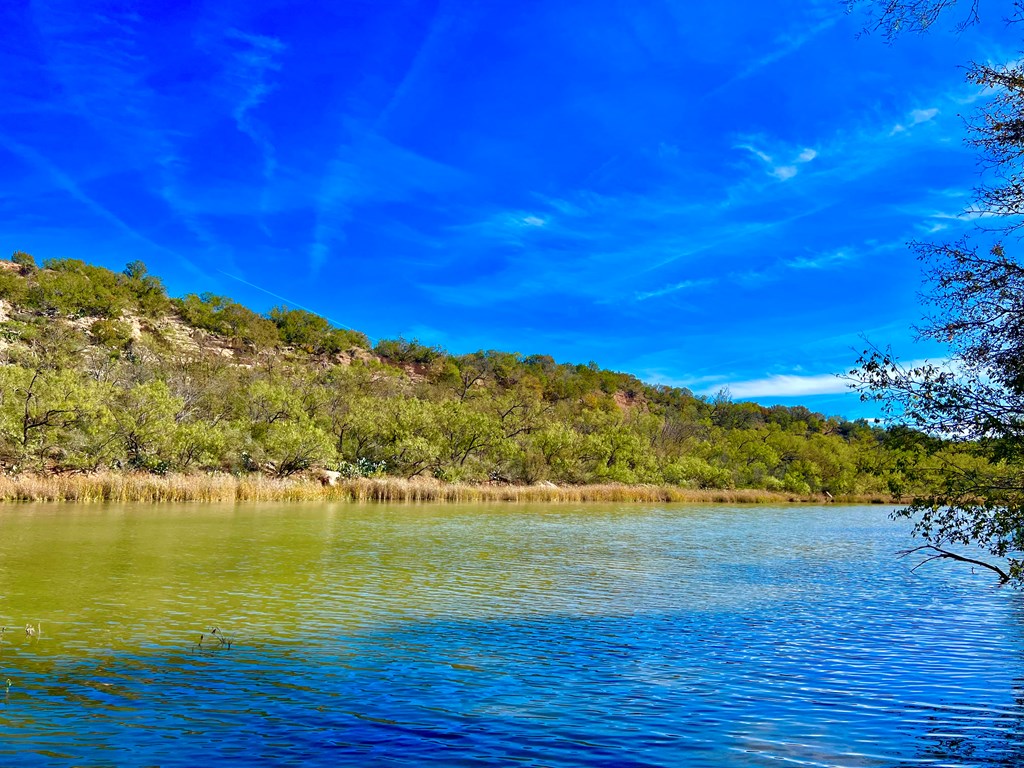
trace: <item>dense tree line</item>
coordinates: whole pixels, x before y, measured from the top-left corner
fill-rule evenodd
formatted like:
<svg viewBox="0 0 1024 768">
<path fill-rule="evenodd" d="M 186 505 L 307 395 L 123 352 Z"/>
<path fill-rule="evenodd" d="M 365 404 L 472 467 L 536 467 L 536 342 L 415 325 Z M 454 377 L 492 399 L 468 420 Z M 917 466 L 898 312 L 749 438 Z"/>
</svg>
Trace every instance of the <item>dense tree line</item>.
<svg viewBox="0 0 1024 768">
<path fill-rule="evenodd" d="M 593 482 L 666 483 L 705 488 L 744 487 L 839 494 L 901 490 L 907 449 L 879 429 L 794 408 L 731 402 L 727 397 L 701 398 L 684 389 L 647 385 L 632 376 L 585 365 L 560 364 L 548 356 L 485 351 L 459 356 L 403 339 L 380 341 L 373 349 L 364 334 L 337 328 L 312 313 L 279 307 L 262 316 L 227 298 L 206 294 L 169 299 L 160 280 L 137 261 L 119 273 L 71 259 L 50 260 L 39 269 L 29 255 L 18 252 L 0 273 L 0 293 L 6 318 L 2 325 L 6 363 L 0 370 L 0 460 L 7 471 L 87 471 L 111 467 L 155 471 L 261 471 L 286 476 L 313 466 L 333 467 L 354 475 L 432 476 L 446 480 L 581 483 Z"/>
</svg>

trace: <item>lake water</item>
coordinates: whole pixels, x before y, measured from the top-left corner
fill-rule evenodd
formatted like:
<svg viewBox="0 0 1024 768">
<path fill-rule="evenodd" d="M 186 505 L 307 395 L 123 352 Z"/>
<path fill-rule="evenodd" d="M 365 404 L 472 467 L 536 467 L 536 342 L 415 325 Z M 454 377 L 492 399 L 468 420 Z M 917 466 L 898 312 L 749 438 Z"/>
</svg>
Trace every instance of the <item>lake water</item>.
<svg viewBox="0 0 1024 768">
<path fill-rule="evenodd" d="M 886 507 L 502 506 L 277 505 L 263 506 L 4 507 L 0 512 L 0 622 L 8 626 L 0 652 L 0 763 L 24 766 L 255 764 L 298 765 L 745 766 L 1015 766 L 1024 764 L 1024 599 L 963 565 L 933 563 L 913 573 L 893 553 L 908 545 L 907 525 L 888 521 Z M 230 649 L 209 635 L 213 627 L 232 641 Z M 42 628 L 38 637 L 26 635 L 25 623 Z"/>
</svg>

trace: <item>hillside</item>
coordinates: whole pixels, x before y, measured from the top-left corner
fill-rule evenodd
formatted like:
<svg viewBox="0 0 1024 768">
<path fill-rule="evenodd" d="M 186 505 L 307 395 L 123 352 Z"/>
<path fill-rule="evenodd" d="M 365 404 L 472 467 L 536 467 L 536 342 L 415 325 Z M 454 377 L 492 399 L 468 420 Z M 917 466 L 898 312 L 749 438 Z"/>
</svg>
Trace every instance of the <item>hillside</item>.
<svg viewBox="0 0 1024 768">
<path fill-rule="evenodd" d="M 161 281 L 137 261 L 120 273 L 66 258 L 37 266 L 29 254 L 16 252 L 11 261 L 0 263 L 0 351 L 6 363 L 0 370 L 0 466 L 7 474 L 136 470 L 160 474 L 216 471 L 288 476 L 319 466 L 351 476 L 435 477 L 439 480 L 520 484 L 653 483 L 692 488 L 747 488 L 842 495 L 900 491 L 907 448 L 867 423 L 828 418 L 801 407 L 769 407 L 694 396 L 689 390 L 645 384 L 634 377 L 588 365 L 560 363 L 547 356 L 488 351 L 459 356 L 406 339 L 382 340 L 373 347 L 363 333 L 337 328 L 312 313 L 280 307 L 263 316 L 227 298 L 209 295 L 168 298 Z"/>
</svg>

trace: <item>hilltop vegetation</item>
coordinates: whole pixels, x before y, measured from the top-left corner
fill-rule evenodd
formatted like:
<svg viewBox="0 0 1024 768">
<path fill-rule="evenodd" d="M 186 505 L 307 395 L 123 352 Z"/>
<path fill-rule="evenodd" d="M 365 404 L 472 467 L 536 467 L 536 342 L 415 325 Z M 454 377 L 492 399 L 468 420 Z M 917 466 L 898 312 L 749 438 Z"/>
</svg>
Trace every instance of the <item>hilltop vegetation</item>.
<svg viewBox="0 0 1024 768">
<path fill-rule="evenodd" d="M 587 365 L 560 363 L 547 356 L 484 351 L 458 356 L 402 338 L 371 344 L 364 334 L 336 327 L 312 313 L 279 306 L 263 316 L 225 297 L 208 294 L 169 298 L 160 280 L 137 261 L 120 273 L 72 259 L 53 259 L 38 267 L 30 255 L 18 252 L 0 270 L 2 353 L 7 364 L 0 368 L 0 465 L 5 473 L 34 472 L 59 473 L 122 469 L 156 473 L 218 471 L 288 476 L 319 465 L 350 476 L 434 477 L 444 481 L 516 483 L 658 483 L 690 488 L 746 488 L 840 495 L 904 491 L 903 470 L 921 447 L 901 436 L 857 422 L 822 416 L 802 407 L 763 406 L 695 396 L 687 390 L 646 384 L 632 376 Z"/>
</svg>

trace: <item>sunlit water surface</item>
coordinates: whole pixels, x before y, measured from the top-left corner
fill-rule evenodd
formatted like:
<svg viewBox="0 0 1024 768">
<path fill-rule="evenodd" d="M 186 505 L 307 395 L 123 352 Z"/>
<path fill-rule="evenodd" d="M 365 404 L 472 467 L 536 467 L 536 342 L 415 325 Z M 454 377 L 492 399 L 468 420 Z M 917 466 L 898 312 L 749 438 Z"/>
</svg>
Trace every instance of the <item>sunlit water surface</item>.
<svg viewBox="0 0 1024 768">
<path fill-rule="evenodd" d="M 4 507 L 0 516 L 0 622 L 8 626 L 0 650 L 0 763 L 32 766 L 252 764 L 303 765 L 746 766 L 1024 765 L 1022 597 L 963 566 L 934 563 L 910 574 L 914 562 L 893 557 L 908 541 L 905 524 L 890 522 L 883 507 L 425 506 L 274 506 Z M 209 636 L 213 626 L 232 641 L 230 649 Z M 26 635 L 25 624 L 41 625 L 41 636 Z"/>
</svg>

